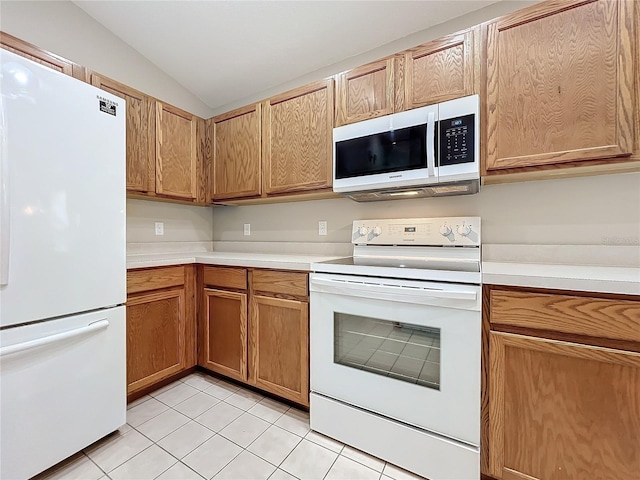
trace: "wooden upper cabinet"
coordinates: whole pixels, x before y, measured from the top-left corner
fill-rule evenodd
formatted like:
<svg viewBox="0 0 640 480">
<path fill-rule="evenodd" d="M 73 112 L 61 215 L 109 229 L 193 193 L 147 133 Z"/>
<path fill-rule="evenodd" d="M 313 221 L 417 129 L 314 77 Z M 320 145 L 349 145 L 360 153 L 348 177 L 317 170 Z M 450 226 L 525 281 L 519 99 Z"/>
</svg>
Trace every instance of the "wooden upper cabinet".
<svg viewBox="0 0 640 480">
<path fill-rule="evenodd" d="M 411 109 L 474 94 L 479 92 L 480 63 L 479 58 L 479 29 L 475 28 L 441 38 L 409 50 L 405 54 L 405 109 Z"/>
<path fill-rule="evenodd" d="M 85 68 L 59 56 L 39 48 L 31 44 L 6 33 L 0 31 L 0 46 L 6 50 L 41 64 L 65 74 L 86 81 L 86 72 Z"/>
<path fill-rule="evenodd" d="M 197 181 L 198 151 L 196 137 L 197 117 L 187 112 L 156 100 L 156 194 L 188 199 L 197 199 Z"/>
<path fill-rule="evenodd" d="M 335 125 L 339 126 L 390 114 L 395 112 L 395 85 L 396 57 L 389 57 L 354 69 L 337 75 L 336 80 L 336 106 Z"/>
<path fill-rule="evenodd" d="M 265 101 L 263 108 L 263 149 L 265 190 L 267 194 L 274 194 L 326 188 L 332 186 L 332 139 L 333 117 L 333 79 L 327 79 L 288 92 Z"/>
<path fill-rule="evenodd" d="M 634 104 L 634 65 L 633 9 L 635 2 L 626 0 L 549 0 L 506 16 L 488 25 L 487 38 L 487 170 L 529 167 L 630 155 L 633 149 Z"/>
<path fill-rule="evenodd" d="M 638 440 L 640 433 L 640 354 L 636 353 L 520 335 L 492 332 L 490 336 L 490 357 L 489 404 L 490 414 L 489 451 L 490 475 L 498 479 L 557 480 L 585 478 L 607 478 L 621 480 L 636 480 L 640 474 L 640 460 Z"/>
<path fill-rule="evenodd" d="M 211 123 L 213 143 L 213 200 L 257 196 L 261 195 L 261 104 L 257 104 L 230 112 L 212 119 Z"/>
<path fill-rule="evenodd" d="M 153 100 L 142 93 L 125 85 L 92 72 L 90 72 L 90 83 L 97 87 L 126 100 L 126 187 L 128 191 L 147 193 L 155 191 L 155 137 Z"/>
</svg>

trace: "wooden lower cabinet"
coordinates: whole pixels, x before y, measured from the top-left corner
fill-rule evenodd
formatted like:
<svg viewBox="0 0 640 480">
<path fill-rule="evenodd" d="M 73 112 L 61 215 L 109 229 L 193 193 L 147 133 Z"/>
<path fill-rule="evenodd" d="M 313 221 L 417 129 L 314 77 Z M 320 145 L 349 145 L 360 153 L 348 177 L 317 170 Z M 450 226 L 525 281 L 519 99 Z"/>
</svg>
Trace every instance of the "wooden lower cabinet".
<svg viewBox="0 0 640 480">
<path fill-rule="evenodd" d="M 127 394 L 131 395 L 183 371 L 195 366 L 196 349 L 195 340 L 195 312 L 194 291 L 195 279 L 192 266 L 180 266 L 128 271 L 127 286 L 128 291 L 127 304 Z"/>
<path fill-rule="evenodd" d="M 308 276 L 306 272 L 204 266 L 200 276 L 202 301 L 200 314 L 199 365 L 207 369 L 254 386 L 305 406 L 309 406 L 309 352 L 308 337 L 309 331 Z"/>
<path fill-rule="evenodd" d="M 640 302 L 618 299 L 539 292 L 504 292 L 497 290 L 492 292 L 489 310 L 493 330 L 489 334 L 488 401 L 488 444 L 482 447 L 488 454 L 488 470 L 483 472 L 497 479 L 546 480 L 593 478 L 628 480 L 640 478 L 640 352 L 640 346 L 635 340 L 614 340 L 577 335 L 575 327 L 589 318 L 596 324 L 609 326 L 606 330 L 621 338 L 620 332 L 633 332 L 627 326 L 640 324 Z M 528 322 L 530 330 L 511 326 L 511 332 L 494 330 L 509 330 L 509 324 L 520 324 Z M 570 333 L 558 332 L 561 317 Z"/>
<path fill-rule="evenodd" d="M 204 292 L 205 306 L 204 313 L 204 340 L 202 344 L 203 352 L 201 365 L 211 370 L 241 381 L 247 381 L 247 294 L 206 288 Z"/>
<path fill-rule="evenodd" d="M 309 308 L 308 302 L 254 295 L 251 300 L 250 335 L 250 383 L 258 387 L 301 404 L 308 405 L 309 399 L 309 349 L 308 340 L 309 320 L 308 316 Z"/>
</svg>

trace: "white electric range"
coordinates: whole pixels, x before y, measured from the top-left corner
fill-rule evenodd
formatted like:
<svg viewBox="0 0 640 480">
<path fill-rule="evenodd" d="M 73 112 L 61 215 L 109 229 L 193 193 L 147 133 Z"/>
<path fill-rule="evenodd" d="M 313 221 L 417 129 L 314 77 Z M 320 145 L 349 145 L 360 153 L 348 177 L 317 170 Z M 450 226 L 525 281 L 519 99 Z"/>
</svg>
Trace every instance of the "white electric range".
<svg viewBox="0 0 640 480">
<path fill-rule="evenodd" d="M 354 256 L 350 258 L 312 264 L 310 334 L 311 364 L 311 428 L 322 433 L 430 479 L 479 479 L 481 318 L 481 263 L 480 218 L 474 217 L 393 219 L 353 221 Z"/>
</svg>

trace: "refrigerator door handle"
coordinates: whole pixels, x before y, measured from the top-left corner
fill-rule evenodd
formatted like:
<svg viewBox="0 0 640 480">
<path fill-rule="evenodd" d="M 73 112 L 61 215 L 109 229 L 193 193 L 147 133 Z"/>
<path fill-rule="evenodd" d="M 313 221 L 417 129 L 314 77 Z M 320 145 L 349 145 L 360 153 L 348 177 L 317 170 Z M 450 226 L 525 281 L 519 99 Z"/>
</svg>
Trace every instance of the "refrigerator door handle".
<svg viewBox="0 0 640 480">
<path fill-rule="evenodd" d="M 107 328 L 110 322 L 106 319 L 101 319 L 86 326 L 79 328 L 33 340 L 5 347 L 0 349 L 0 357 L 1 357 L 22 352 L 65 340 L 71 338 L 90 333 Z"/>
<path fill-rule="evenodd" d="M 0 99 L 0 285 L 7 285 L 9 280 L 10 240 L 10 213 L 9 190 L 9 171 L 7 145 L 7 126 L 5 121 L 4 108 Z"/>
</svg>

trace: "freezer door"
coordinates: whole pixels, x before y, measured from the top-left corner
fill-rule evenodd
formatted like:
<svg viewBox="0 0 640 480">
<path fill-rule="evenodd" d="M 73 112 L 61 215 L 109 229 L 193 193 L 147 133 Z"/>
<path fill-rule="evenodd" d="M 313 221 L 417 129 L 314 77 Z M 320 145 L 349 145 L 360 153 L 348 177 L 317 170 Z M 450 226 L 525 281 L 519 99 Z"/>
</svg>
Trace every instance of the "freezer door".
<svg viewBox="0 0 640 480">
<path fill-rule="evenodd" d="M 96 312 L 2 330 L 0 336 L 0 478 L 16 480 L 27 479 L 50 467 L 120 427 L 126 422 L 125 306 Z"/>
<path fill-rule="evenodd" d="M 0 116 L 0 188 L 0 327 L 72 314 L 124 303 L 126 274 L 125 243 L 125 105 L 123 100 L 94 87 L 6 51 L 0 50 L 0 75 L 1 93 Z"/>
</svg>

